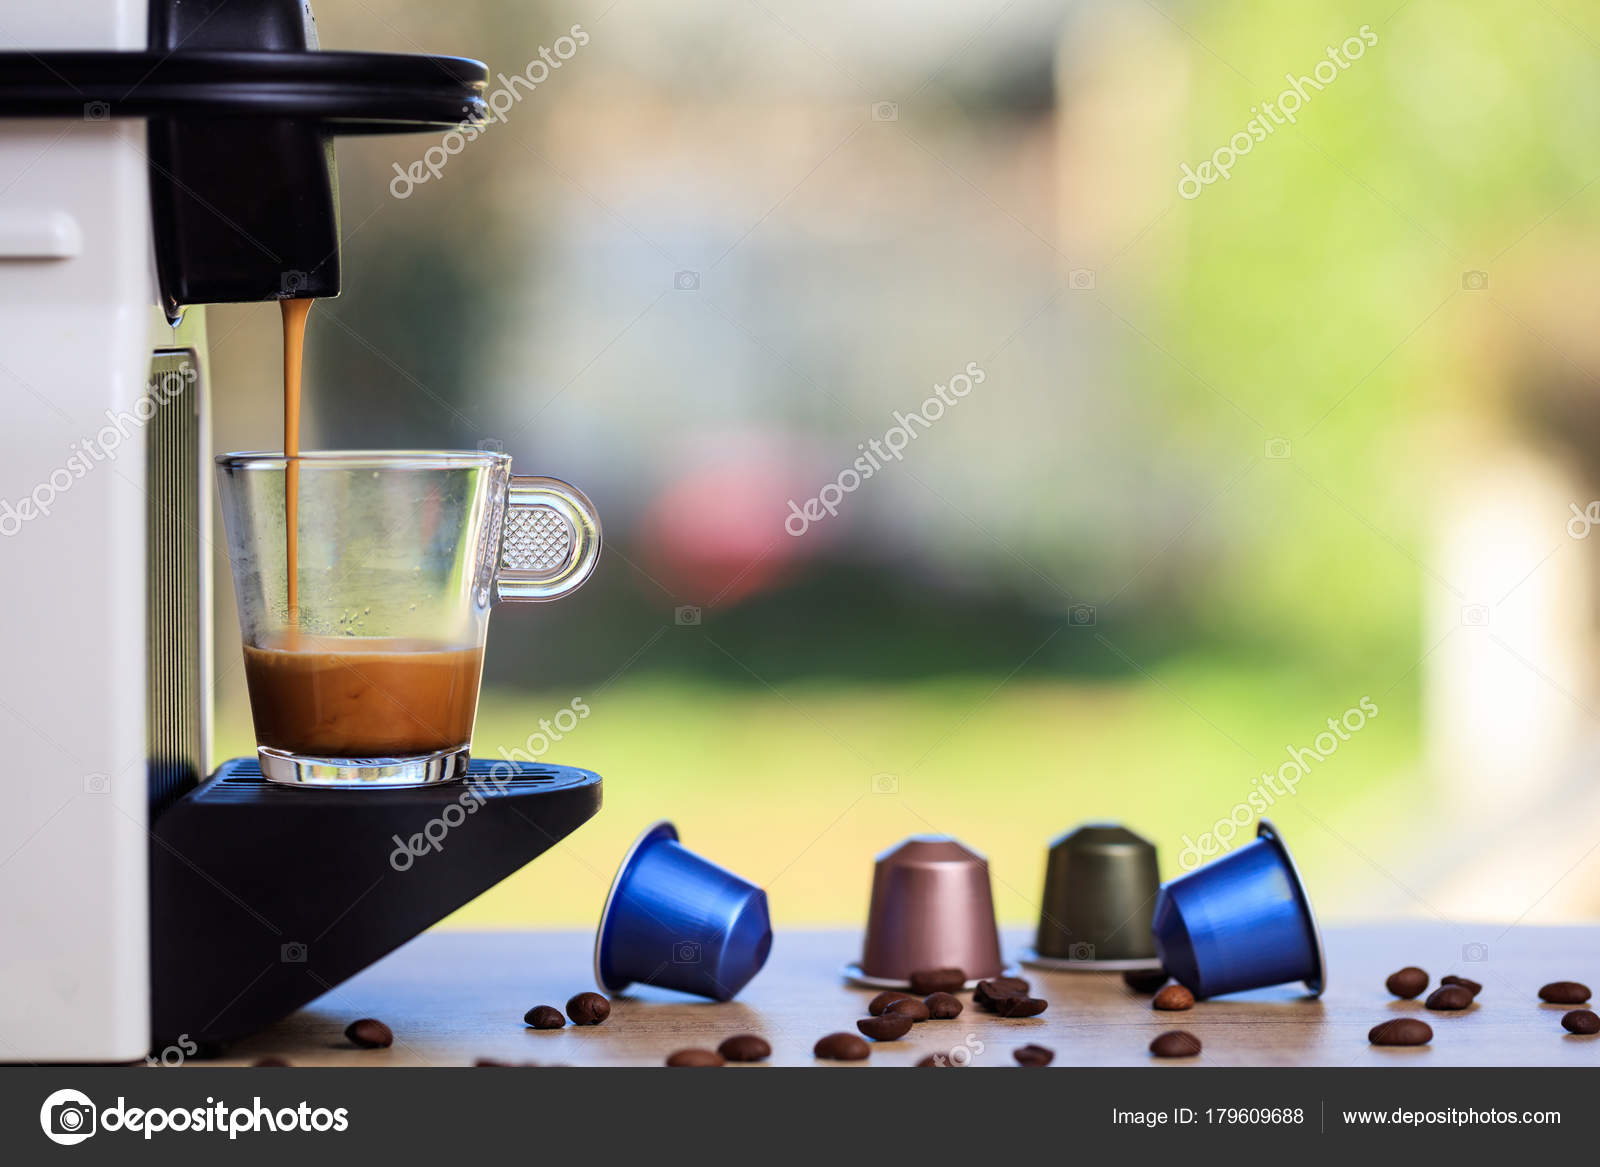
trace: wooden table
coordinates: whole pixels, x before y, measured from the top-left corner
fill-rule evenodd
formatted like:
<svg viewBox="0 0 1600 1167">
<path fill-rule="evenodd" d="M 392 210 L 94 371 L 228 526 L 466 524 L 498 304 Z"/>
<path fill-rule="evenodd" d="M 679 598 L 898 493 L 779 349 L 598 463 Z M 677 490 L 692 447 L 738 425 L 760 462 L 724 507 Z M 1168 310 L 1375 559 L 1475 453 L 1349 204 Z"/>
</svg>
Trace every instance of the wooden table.
<svg viewBox="0 0 1600 1167">
<path fill-rule="evenodd" d="M 979 1047 L 974 1066 L 1011 1066 L 1013 1049 L 1032 1042 L 1055 1050 L 1055 1065 L 1292 1066 L 1600 1065 L 1600 1037 L 1570 1037 L 1558 1024 L 1565 1008 L 1539 1003 L 1535 991 L 1548 980 L 1573 979 L 1600 987 L 1600 929 L 1406 924 L 1328 930 L 1329 991 L 1319 1000 L 1306 1000 L 1290 986 L 1200 1004 L 1185 1013 L 1156 1013 L 1117 976 L 1023 971 L 1051 1007 L 1038 1019 L 1008 1020 L 968 1009 L 954 1021 L 919 1024 L 905 1040 L 877 1045 L 867 1065 L 909 1066 L 929 1053 Z M 841 931 L 780 931 L 767 967 L 734 1003 L 716 1004 L 648 988 L 615 1000 L 609 1022 L 597 1027 L 534 1031 L 522 1026 L 523 1012 L 542 1002 L 560 1007 L 575 992 L 591 989 L 591 935 L 571 932 L 428 933 L 278 1025 L 230 1048 L 225 1064 L 246 1064 L 272 1054 L 298 1065 L 469 1066 L 478 1058 L 579 1066 L 659 1066 L 669 1052 L 688 1046 L 715 1047 L 725 1035 L 759 1032 L 773 1045 L 772 1064 L 846 1066 L 812 1059 L 815 1039 L 831 1031 L 853 1029 L 874 992 L 845 986 L 837 970 L 858 954 L 859 933 Z M 1437 1013 L 1388 997 L 1384 977 L 1405 964 L 1418 964 L 1435 977 L 1455 972 L 1485 985 L 1477 1004 L 1461 1014 Z M 1412 1050 L 1369 1047 L 1368 1028 L 1385 1018 L 1422 1015 L 1434 1028 L 1433 1044 Z M 1146 1053 L 1150 1038 L 1171 1027 L 1188 1029 L 1204 1041 L 1200 1058 L 1161 1063 Z M 349 1020 L 370 1016 L 386 1021 L 397 1037 L 390 1050 L 356 1050 L 341 1035 Z M 1008 933 L 1007 952 L 1018 950 L 1030 938 Z"/>
</svg>

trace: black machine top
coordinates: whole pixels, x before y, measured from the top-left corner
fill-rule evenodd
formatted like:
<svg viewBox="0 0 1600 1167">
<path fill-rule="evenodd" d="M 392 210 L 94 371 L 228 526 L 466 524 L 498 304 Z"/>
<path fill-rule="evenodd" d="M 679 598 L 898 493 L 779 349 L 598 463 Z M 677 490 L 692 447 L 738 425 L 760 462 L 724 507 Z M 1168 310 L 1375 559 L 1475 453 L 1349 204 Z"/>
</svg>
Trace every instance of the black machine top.
<svg viewBox="0 0 1600 1167">
<path fill-rule="evenodd" d="M 334 134 L 416 131 L 481 120 L 486 112 L 482 96 L 488 70 L 481 62 L 446 56 L 304 50 L 180 49 L 179 50 L 0 52 L 0 117 L 168 117 L 188 119 L 281 118 L 319 125 Z"/>
<path fill-rule="evenodd" d="M 340 288 L 338 209 L 331 140 L 334 136 L 440 130 L 485 119 L 486 65 L 452 56 L 320 51 L 307 0 L 150 0 L 148 48 L 140 51 L 94 51 L 50 48 L 0 53 L 0 118 L 146 119 L 157 276 L 164 309 L 173 320 L 186 304 L 336 296 Z"/>
</svg>

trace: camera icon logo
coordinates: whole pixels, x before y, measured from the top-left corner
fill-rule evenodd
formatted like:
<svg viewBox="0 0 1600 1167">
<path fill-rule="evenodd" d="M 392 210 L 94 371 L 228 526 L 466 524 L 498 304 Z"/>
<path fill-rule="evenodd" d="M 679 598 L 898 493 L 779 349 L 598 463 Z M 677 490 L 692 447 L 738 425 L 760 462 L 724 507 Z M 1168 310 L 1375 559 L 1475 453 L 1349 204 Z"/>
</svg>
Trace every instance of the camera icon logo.
<svg viewBox="0 0 1600 1167">
<path fill-rule="evenodd" d="M 879 773 L 872 776 L 869 787 L 872 794 L 894 794 L 899 792 L 899 781 L 898 776 L 890 773 Z"/>
<path fill-rule="evenodd" d="M 98 795 L 110 793 L 110 776 L 99 772 L 86 775 L 84 779 L 84 787 L 85 793 Z"/>
<path fill-rule="evenodd" d="M 1462 946 L 1462 959 L 1466 962 L 1480 963 L 1485 962 L 1489 959 L 1489 945 L 1479 942 L 1470 942 Z"/>
<path fill-rule="evenodd" d="M 1095 945 L 1085 942 L 1080 942 L 1070 945 L 1068 952 L 1068 959 L 1074 961 L 1093 961 L 1095 957 Z"/>
<path fill-rule="evenodd" d="M 1487 272 L 1479 270 L 1469 270 L 1462 273 L 1461 286 L 1463 290 L 1474 291 L 1486 290 L 1489 285 L 1489 277 Z"/>
<path fill-rule="evenodd" d="M 280 277 L 280 286 L 282 295 L 286 297 L 293 297 L 308 285 L 308 277 L 305 272 L 297 270 L 285 270 Z"/>
<path fill-rule="evenodd" d="M 702 609 L 696 606 L 683 605 L 675 608 L 675 623 L 679 626 L 699 626 L 702 621 Z"/>
<path fill-rule="evenodd" d="M 1285 438 L 1272 438 L 1265 441 L 1264 452 L 1265 458 L 1269 460 L 1288 460 L 1291 456 L 1292 448 L 1289 440 Z"/>
<path fill-rule="evenodd" d="M 51 1141 L 60 1145 L 76 1145 L 94 1135 L 97 1129 L 97 1110 L 94 1103 L 84 1093 L 71 1089 L 61 1089 L 48 1096 L 41 1107 L 40 1120 L 42 1131 Z"/>
<path fill-rule="evenodd" d="M 674 289 L 680 291 L 696 291 L 700 289 L 700 275 L 697 271 L 687 270 L 682 270 L 675 273 L 674 280 Z"/>
<path fill-rule="evenodd" d="M 1068 624 L 1077 627 L 1087 627 L 1096 625 L 1097 609 L 1093 604 L 1075 604 L 1068 609 Z"/>
<path fill-rule="evenodd" d="M 871 119 L 878 122 L 893 122 L 898 120 L 898 103 L 890 101 L 877 101 L 871 107 Z"/>
<path fill-rule="evenodd" d="M 700 943 L 695 941 L 678 941 L 673 944 L 672 957 L 674 963 L 683 964 L 696 964 L 701 961 L 702 947 Z"/>
<path fill-rule="evenodd" d="M 482 452 L 501 453 L 505 452 L 504 443 L 497 439 L 487 438 L 477 442 L 477 449 Z"/>
<path fill-rule="evenodd" d="M 306 963 L 308 956 L 308 948 L 306 944 L 299 942 L 290 942 L 282 945 L 280 949 L 280 959 L 282 963 Z"/>
<path fill-rule="evenodd" d="M 1461 611 L 1461 624 L 1465 627 L 1487 627 L 1490 622 L 1490 608 L 1486 605 L 1476 604 L 1462 606 Z"/>
<path fill-rule="evenodd" d="M 92 101 L 84 104 L 84 120 L 91 122 L 107 121 L 110 117 L 110 105 L 103 101 Z"/>
<path fill-rule="evenodd" d="M 1069 273 L 1068 283 L 1072 290 L 1093 290 L 1096 286 L 1096 272 L 1092 269 L 1072 269 Z"/>
</svg>

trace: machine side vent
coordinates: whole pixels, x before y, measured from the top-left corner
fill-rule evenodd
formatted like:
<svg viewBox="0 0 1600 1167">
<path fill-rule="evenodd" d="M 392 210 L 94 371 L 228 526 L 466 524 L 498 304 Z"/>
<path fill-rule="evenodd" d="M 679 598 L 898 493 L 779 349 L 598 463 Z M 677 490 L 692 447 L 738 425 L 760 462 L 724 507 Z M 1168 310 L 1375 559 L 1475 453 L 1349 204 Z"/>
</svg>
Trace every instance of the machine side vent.
<svg viewBox="0 0 1600 1167">
<path fill-rule="evenodd" d="M 147 394 L 154 409 L 141 405 L 147 437 L 147 547 L 148 727 L 150 822 L 203 778 L 201 621 L 210 617 L 201 611 L 201 553 L 208 533 L 200 531 L 200 405 L 199 366 L 193 350 L 170 350 L 154 354 Z"/>
</svg>

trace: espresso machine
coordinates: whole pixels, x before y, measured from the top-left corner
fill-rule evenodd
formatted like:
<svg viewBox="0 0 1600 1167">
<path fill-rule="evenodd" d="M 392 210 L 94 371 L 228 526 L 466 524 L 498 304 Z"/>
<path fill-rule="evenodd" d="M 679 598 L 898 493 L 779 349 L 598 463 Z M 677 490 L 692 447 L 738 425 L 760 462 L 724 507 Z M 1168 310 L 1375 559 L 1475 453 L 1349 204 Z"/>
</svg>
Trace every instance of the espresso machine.
<svg viewBox="0 0 1600 1167">
<path fill-rule="evenodd" d="M 475 761 L 467 782 L 412 791 L 302 791 L 264 783 L 253 759 L 214 764 L 211 755 L 211 397 L 203 305 L 337 295 L 340 287 L 338 195 L 332 143 L 338 135 L 445 130 L 483 116 L 484 65 L 455 57 L 319 51 L 310 9 L 300 0 L 79 0 L 10 8 L 0 46 L 0 403 L 0 742 L 7 756 L 0 787 L 0 1062 L 127 1062 L 183 1038 L 200 1048 L 250 1033 L 315 998 L 527 863 L 596 813 L 601 780 L 576 768 Z M 437 824 L 456 824 L 460 845 L 437 846 Z"/>
</svg>

